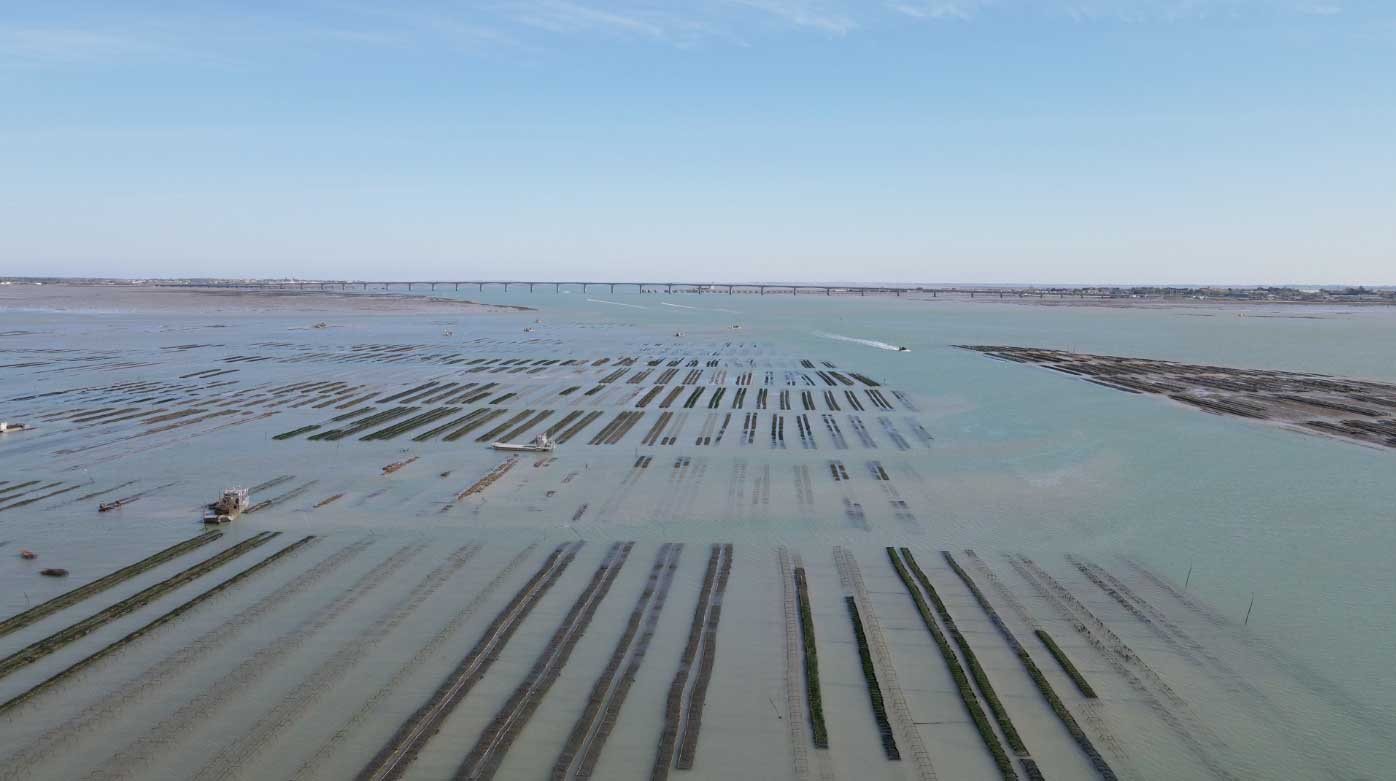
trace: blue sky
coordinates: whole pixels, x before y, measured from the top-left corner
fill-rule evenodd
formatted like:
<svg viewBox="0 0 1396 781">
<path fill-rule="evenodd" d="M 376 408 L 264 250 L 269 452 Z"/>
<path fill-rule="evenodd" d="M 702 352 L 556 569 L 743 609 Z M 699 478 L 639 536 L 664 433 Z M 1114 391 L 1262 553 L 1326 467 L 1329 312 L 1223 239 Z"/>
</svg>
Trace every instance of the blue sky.
<svg viewBox="0 0 1396 781">
<path fill-rule="evenodd" d="M 1366 0 L 545 0 L 363 0 L 43 2 L 0 1 L 0 274 L 297 276 L 339 278 L 648 278 L 840 281 L 1396 283 L 1396 3 Z"/>
</svg>

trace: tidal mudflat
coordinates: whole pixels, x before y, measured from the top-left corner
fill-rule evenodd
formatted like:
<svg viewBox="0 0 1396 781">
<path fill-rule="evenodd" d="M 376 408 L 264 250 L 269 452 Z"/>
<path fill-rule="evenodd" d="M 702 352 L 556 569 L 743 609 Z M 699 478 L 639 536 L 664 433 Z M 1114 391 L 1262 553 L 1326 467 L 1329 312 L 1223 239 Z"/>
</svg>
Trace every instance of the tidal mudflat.
<svg viewBox="0 0 1396 781">
<path fill-rule="evenodd" d="M 0 418 L 27 424 L 0 442 L 0 778 L 1170 778 L 1381 777 L 1394 758 L 1389 508 L 1396 493 L 1390 450 L 1259 426 L 955 349 L 954 344 L 995 344 L 1391 382 L 1391 313 L 1375 309 L 1322 321 L 915 301 L 696 295 L 477 294 L 480 303 L 346 296 L 215 296 L 145 291 L 139 305 L 92 288 L 7 292 L 0 315 Z M 249 488 L 251 506 L 233 523 L 205 528 L 201 508 L 228 487 Z M 491 441 L 526 441 L 542 432 L 560 443 L 553 453 L 497 453 Z"/>
</svg>

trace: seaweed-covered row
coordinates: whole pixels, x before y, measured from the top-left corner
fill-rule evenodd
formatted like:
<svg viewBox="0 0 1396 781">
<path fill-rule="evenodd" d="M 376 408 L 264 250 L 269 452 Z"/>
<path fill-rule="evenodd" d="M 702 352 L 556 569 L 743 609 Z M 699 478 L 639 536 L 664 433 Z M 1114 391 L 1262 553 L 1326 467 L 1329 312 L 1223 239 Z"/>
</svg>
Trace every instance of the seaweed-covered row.
<svg viewBox="0 0 1396 781">
<path fill-rule="evenodd" d="M 962 701 L 1004 779 L 1017 779 L 1017 774 L 1007 753 L 989 721 L 967 676 L 954 651 L 937 624 L 920 590 L 894 548 L 889 547 L 885 550 L 893 566 L 916 605 L 918 612 L 936 644 L 956 685 Z"/>
<path fill-rule="evenodd" d="M 845 603 L 850 616 L 859 653 L 861 665 L 875 720 L 885 754 L 889 760 L 899 761 L 901 757 L 886 712 L 885 705 L 856 601 L 853 596 L 845 596 Z"/>
<path fill-rule="evenodd" d="M 559 444 L 564 444 L 574 437 L 604 414 L 601 410 L 594 410 L 589 412 L 578 421 L 567 428 L 555 437 L 555 441 Z"/>
<path fill-rule="evenodd" d="M 1083 696 L 1089 699 L 1097 699 L 1097 694 L 1064 651 L 1044 629 L 1036 628 L 1034 633 L 1076 686 Z"/>
<path fill-rule="evenodd" d="M 988 677 L 964 634 L 960 630 L 941 597 L 912 554 L 910 548 L 902 548 L 902 554 L 928 596 L 945 623 L 945 628 L 965 658 L 965 664 L 988 705 L 988 709 L 1004 734 L 1004 739 L 1023 762 L 1023 768 L 1029 777 L 1038 778 L 1040 774 L 1032 760 L 1009 715 Z"/>
<path fill-rule="evenodd" d="M 553 414 L 555 411 L 550 409 L 541 411 L 508 432 L 503 437 L 503 441 L 511 441 L 516 440 L 523 436 L 527 432 L 532 430 L 542 422 Z"/>
<path fill-rule="evenodd" d="M 806 688 L 811 727 L 812 739 L 816 748 L 827 749 L 829 744 L 823 710 L 815 632 L 808 587 L 804 567 L 796 567 L 794 571 L 797 605 L 800 621 Z"/>
<path fill-rule="evenodd" d="M 1089 699 L 1097 699 L 1096 693 L 1066 654 L 1050 635 L 999 578 L 984 560 L 980 558 L 973 549 L 965 549 L 965 556 L 976 566 L 1005 602 L 1035 634 L 1057 661 L 1059 665 L 1085 697 Z M 1107 734 L 1101 724 L 1096 723 L 1102 735 Z M 1072 624 L 1080 624 L 1073 617 Z M 1088 714 L 1088 718 L 1092 718 L 1092 714 Z"/>
<path fill-rule="evenodd" d="M 1007 744 L 1024 762 L 1024 767 L 1030 777 L 1037 777 L 1036 769 L 1024 744 L 969 643 L 960 631 L 944 603 L 908 548 L 903 547 L 901 551 L 909 567 L 935 606 L 946 627 L 947 631 L 960 649 L 964 657 L 965 665 L 978 686 L 990 710 L 1003 733 Z"/>
<path fill-rule="evenodd" d="M 453 414 L 460 409 L 456 407 L 438 407 L 361 437 L 361 441 L 380 440 L 390 440 L 402 434 L 438 419 Z"/>
<path fill-rule="evenodd" d="M 1028 653 L 969 575 L 958 563 L 949 551 L 943 551 L 942 555 L 950 567 L 963 582 L 1017 657 L 1041 694 L 1100 776 L 1108 781 L 1113 781 L 1118 777 L 1076 721 Z"/>
<path fill-rule="evenodd" d="M 484 412 L 480 415 L 475 417 L 468 416 L 462 420 L 462 425 L 446 434 L 441 438 L 447 442 L 454 442 L 468 435 L 480 427 L 507 413 L 507 409 L 492 409 Z"/>
<path fill-rule="evenodd" d="M 322 427 L 318 424 L 310 424 L 272 436 L 274 440 L 282 441 L 294 438 L 302 434 L 317 430 Z"/>
<path fill-rule="evenodd" d="M 344 428 L 334 429 L 320 432 L 309 437 L 310 441 L 337 441 L 345 437 L 353 435 L 379 424 L 416 412 L 420 408 L 408 406 L 397 406 L 354 421 Z"/>
</svg>

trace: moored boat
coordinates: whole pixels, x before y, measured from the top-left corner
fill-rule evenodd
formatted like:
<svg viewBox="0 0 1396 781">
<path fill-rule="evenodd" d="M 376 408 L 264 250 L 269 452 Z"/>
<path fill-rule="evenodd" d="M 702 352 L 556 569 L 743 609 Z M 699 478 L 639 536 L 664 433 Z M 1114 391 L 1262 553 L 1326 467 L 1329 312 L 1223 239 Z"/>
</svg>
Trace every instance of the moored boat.
<svg viewBox="0 0 1396 781">
<path fill-rule="evenodd" d="M 517 443 L 495 442 L 490 445 L 493 449 L 506 452 L 552 452 L 555 448 L 555 444 L 545 433 L 541 433 L 530 443 Z"/>
<path fill-rule="evenodd" d="M 139 499 L 139 496 L 130 496 L 99 504 L 99 512 L 108 512 L 122 507 Z"/>
<path fill-rule="evenodd" d="M 230 522 L 240 516 L 248 507 L 248 490 L 241 488 L 225 489 L 218 500 L 208 505 L 203 517 L 203 522 L 207 524 L 218 524 Z"/>
</svg>

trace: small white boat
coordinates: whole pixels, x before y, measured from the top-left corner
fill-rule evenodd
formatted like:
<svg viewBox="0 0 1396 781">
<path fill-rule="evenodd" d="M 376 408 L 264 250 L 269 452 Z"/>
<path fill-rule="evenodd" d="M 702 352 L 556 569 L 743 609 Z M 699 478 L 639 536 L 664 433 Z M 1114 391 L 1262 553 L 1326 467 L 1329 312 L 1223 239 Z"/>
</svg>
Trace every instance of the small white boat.
<svg viewBox="0 0 1396 781">
<path fill-rule="evenodd" d="M 555 444 L 545 433 L 541 433 L 530 443 L 519 443 L 497 442 L 492 443 L 491 447 L 496 450 L 508 452 L 551 452 L 555 450 Z"/>
</svg>

